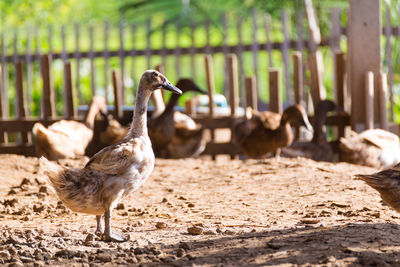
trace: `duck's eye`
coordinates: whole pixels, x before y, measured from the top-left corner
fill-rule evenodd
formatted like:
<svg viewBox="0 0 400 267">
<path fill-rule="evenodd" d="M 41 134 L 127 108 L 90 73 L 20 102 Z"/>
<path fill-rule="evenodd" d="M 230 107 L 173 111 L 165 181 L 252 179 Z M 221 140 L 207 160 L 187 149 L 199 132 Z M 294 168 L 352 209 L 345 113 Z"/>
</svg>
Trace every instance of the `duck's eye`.
<svg viewBox="0 0 400 267">
<path fill-rule="evenodd" d="M 153 72 L 152 76 L 155 78 L 156 77 L 158 77 L 158 73 L 157 72 Z"/>
</svg>

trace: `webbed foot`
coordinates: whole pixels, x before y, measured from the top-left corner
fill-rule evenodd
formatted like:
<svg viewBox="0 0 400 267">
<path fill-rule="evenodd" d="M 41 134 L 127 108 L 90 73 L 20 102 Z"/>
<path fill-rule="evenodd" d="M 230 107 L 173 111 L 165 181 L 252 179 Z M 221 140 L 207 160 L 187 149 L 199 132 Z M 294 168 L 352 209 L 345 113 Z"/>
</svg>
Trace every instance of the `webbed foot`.
<svg viewBox="0 0 400 267">
<path fill-rule="evenodd" d="M 104 233 L 102 237 L 103 240 L 107 242 L 123 242 L 127 241 L 127 238 L 124 237 L 117 234 L 110 232 L 112 233 Z"/>
</svg>

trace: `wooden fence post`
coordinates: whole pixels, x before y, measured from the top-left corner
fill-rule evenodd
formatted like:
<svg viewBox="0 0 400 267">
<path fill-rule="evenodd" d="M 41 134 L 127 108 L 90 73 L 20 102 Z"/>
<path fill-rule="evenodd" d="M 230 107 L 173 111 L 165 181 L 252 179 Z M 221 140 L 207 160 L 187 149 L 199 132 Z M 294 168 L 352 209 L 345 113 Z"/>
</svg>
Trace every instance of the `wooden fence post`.
<svg viewBox="0 0 400 267">
<path fill-rule="evenodd" d="M 326 97 L 326 91 L 324 87 L 322 82 L 323 68 L 323 60 L 322 55 L 320 51 L 314 51 L 316 52 L 312 53 L 309 59 L 310 70 L 311 74 L 311 93 L 313 101 L 313 105 L 315 109 L 317 105 L 317 104 L 320 100 L 324 100 Z"/>
<path fill-rule="evenodd" d="M 214 115 L 214 103 L 213 99 L 215 90 L 214 85 L 214 84 L 213 61 L 212 56 L 208 54 L 208 55 L 205 56 L 205 65 L 206 73 L 207 87 L 209 95 L 209 116 L 211 119 Z M 214 129 L 210 129 L 211 133 L 211 143 L 214 143 L 215 139 L 215 133 Z M 217 159 L 216 158 L 216 154 L 211 154 L 213 160 Z"/>
<path fill-rule="evenodd" d="M 344 53 L 340 52 L 336 52 L 335 55 L 335 68 L 334 73 L 336 101 L 338 105 L 342 107 L 344 111 L 348 112 L 349 105 L 349 101 L 348 96 L 347 87 L 345 83 L 346 68 L 345 63 Z M 343 137 L 347 136 L 346 135 L 345 129 L 346 127 L 342 125 L 338 125 L 338 138 Z"/>
<path fill-rule="evenodd" d="M 230 102 L 231 116 L 233 117 L 237 115 L 236 112 L 237 107 L 239 103 L 238 75 L 238 71 L 237 56 L 234 54 L 229 54 L 228 57 L 228 63 L 229 83 L 229 96 Z"/>
<path fill-rule="evenodd" d="M 282 111 L 282 102 L 280 80 L 280 69 L 274 68 L 270 68 L 269 71 L 269 110 L 273 112 L 280 113 L 281 115 Z"/>
<path fill-rule="evenodd" d="M 5 114 L 4 110 L 5 110 L 4 104 L 6 99 L 5 100 L 5 95 L 4 93 L 5 91 L 3 87 L 4 86 L 3 81 L 3 76 L 2 65 L 0 65 L 0 120 L 4 119 L 6 117 Z M 0 144 L 5 143 L 5 144 L 8 143 L 8 135 L 6 132 L 0 131 Z"/>
<path fill-rule="evenodd" d="M 185 111 L 188 115 L 192 116 L 196 114 L 196 110 L 195 107 L 196 109 L 195 99 L 193 98 L 186 100 L 185 105 Z"/>
<path fill-rule="evenodd" d="M 251 77 L 245 77 L 246 98 L 246 107 L 250 107 L 254 110 L 258 110 L 257 95 L 257 88 L 256 81 L 254 76 L 249 76 Z"/>
<path fill-rule="evenodd" d="M 56 115 L 55 108 L 54 89 L 52 84 L 50 60 L 50 56 L 48 55 L 43 55 L 41 58 L 41 72 L 43 84 L 42 103 L 42 116 L 44 120 L 47 120 L 54 119 Z"/>
<path fill-rule="evenodd" d="M 301 105 L 302 105 L 304 101 L 303 98 L 304 91 L 303 84 L 303 70 L 302 55 L 300 51 L 297 51 L 293 52 L 293 63 L 294 89 L 295 103 Z M 300 127 L 295 126 L 295 137 L 297 141 L 300 137 Z"/>
<path fill-rule="evenodd" d="M 24 94 L 23 85 L 23 65 L 22 61 L 18 61 L 15 66 L 16 74 L 15 80 L 16 86 L 16 101 L 17 105 L 16 114 L 17 119 L 22 120 L 26 119 L 28 113 L 28 109 L 26 101 Z M 22 142 L 22 144 L 27 144 L 31 143 L 31 137 L 30 133 L 26 132 L 21 132 Z"/>
<path fill-rule="evenodd" d="M 64 93 L 65 103 L 64 107 L 65 113 L 65 118 L 69 119 L 73 119 L 77 117 L 77 113 L 75 108 L 74 107 L 74 101 L 75 95 L 73 87 L 72 77 L 71 64 L 68 60 L 64 65 Z"/>
<path fill-rule="evenodd" d="M 386 74 L 381 72 L 379 76 L 379 100 L 380 120 L 380 128 L 386 130 L 390 129 L 389 128 L 388 123 L 387 100 L 388 98 L 387 93 L 388 89 L 387 76 Z"/>
<path fill-rule="evenodd" d="M 368 129 L 373 129 L 374 127 L 374 76 L 373 72 L 369 71 L 365 73 L 365 105 L 366 109 L 365 118 L 365 128 Z"/>
<path fill-rule="evenodd" d="M 122 99 L 121 101 L 122 95 L 121 80 L 119 71 L 117 70 L 113 70 L 112 73 L 112 79 L 114 91 L 114 113 L 115 117 L 119 118 L 119 119 L 123 117 L 123 112 Z"/>
</svg>

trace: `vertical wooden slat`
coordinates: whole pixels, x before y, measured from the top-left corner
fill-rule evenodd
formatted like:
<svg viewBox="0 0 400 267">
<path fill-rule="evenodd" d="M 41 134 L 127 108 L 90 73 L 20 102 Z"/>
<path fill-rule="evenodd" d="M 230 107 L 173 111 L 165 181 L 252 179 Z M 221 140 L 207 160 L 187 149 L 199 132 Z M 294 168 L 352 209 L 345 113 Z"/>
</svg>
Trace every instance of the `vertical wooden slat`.
<svg viewBox="0 0 400 267">
<path fill-rule="evenodd" d="M 331 20 L 330 39 L 330 46 L 333 54 L 340 51 L 341 27 L 340 21 L 341 17 L 341 9 L 339 8 L 332 8 L 330 14 Z"/>
<path fill-rule="evenodd" d="M 26 52 L 26 77 L 27 81 L 26 86 L 26 92 L 27 102 L 31 104 L 31 96 L 33 80 L 32 77 L 32 52 L 31 48 L 32 44 L 32 36 L 33 28 L 29 27 L 27 35 Z M 28 111 L 29 113 L 29 109 L 28 107 Z M 30 113 L 26 114 L 29 115 L 29 114 Z"/>
<path fill-rule="evenodd" d="M 295 51 L 293 54 L 293 69 L 294 91 L 294 99 L 296 104 L 298 104 L 302 105 L 304 101 L 303 102 L 304 97 L 303 78 L 303 72 L 302 53 L 299 51 Z M 297 125 L 295 128 L 295 132 L 296 139 L 297 141 L 300 137 L 300 129 Z"/>
<path fill-rule="evenodd" d="M 317 105 L 317 104 L 320 100 L 324 100 L 326 97 L 326 91 L 324 87 L 322 82 L 323 68 L 323 60 L 321 52 L 317 50 L 309 56 L 309 61 L 311 76 L 311 93 L 313 101 L 313 103 L 314 109 Z"/>
<path fill-rule="evenodd" d="M 204 26 L 205 26 L 206 38 L 205 53 L 208 55 L 212 55 L 211 47 L 210 42 L 210 21 L 208 20 L 206 20 Z"/>
<path fill-rule="evenodd" d="M 269 68 L 269 110 L 273 112 L 280 113 L 281 115 L 282 111 L 282 99 L 280 87 L 280 79 L 281 73 L 280 75 L 281 70 L 277 68 Z"/>
<path fill-rule="evenodd" d="M 19 121 L 20 120 L 26 119 L 28 111 L 27 105 L 24 93 L 23 86 L 23 65 L 22 61 L 18 61 L 15 65 L 15 71 L 16 75 L 15 77 L 16 99 L 16 117 Z M 30 133 L 26 132 L 21 132 L 22 142 L 22 144 L 27 144 L 31 142 L 31 137 Z"/>
<path fill-rule="evenodd" d="M 53 25 L 49 24 L 48 27 L 48 37 L 47 35 L 49 49 L 47 54 L 49 58 L 50 61 L 52 61 L 53 49 Z"/>
<path fill-rule="evenodd" d="M 195 43 L 195 38 L 196 24 L 193 19 L 192 19 L 190 23 L 190 32 L 191 44 L 190 49 L 191 67 L 191 76 L 194 81 L 196 78 L 196 73 L 195 54 L 196 50 Z"/>
<path fill-rule="evenodd" d="M 3 84 L 3 75 L 2 66 L 0 63 L 0 120 L 2 120 L 5 118 L 4 109 L 4 103 Z M 6 132 L 0 131 L 0 144 L 5 143 L 8 141 L 7 134 Z"/>
<path fill-rule="evenodd" d="M 62 25 L 61 28 L 61 35 L 62 47 L 61 58 L 63 62 L 64 63 L 65 63 L 67 59 L 66 46 L 65 28 L 65 25 Z"/>
<path fill-rule="evenodd" d="M 245 78 L 246 99 L 246 107 L 250 107 L 254 110 L 258 110 L 257 95 L 257 88 L 256 81 L 254 76 L 250 76 Z"/>
<path fill-rule="evenodd" d="M 244 47 L 243 42 L 242 27 L 243 21 L 242 17 L 239 17 L 237 21 L 237 28 L 238 40 L 237 49 L 236 53 L 238 57 L 239 71 L 239 87 L 242 88 L 243 88 L 244 76 L 244 70 L 243 57 Z M 245 99 L 244 100 L 245 96 L 243 93 L 240 97 L 241 97 L 240 102 L 243 103 L 244 103 Z"/>
<path fill-rule="evenodd" d="M 178 80 L 181 76 L 181 61 L 180 63 L 181 55 L 180 39 L 181 33 L 181 25 L 179 21 L 176 24 L 176 43 L 175 52 L 175 69 Z"/>
<path fill-rule="evenodd" d="M 78 98 L 78 105 L 82 103 L 82 98 L 80 90 L 80 25 L 79 23 L 75 23 L 74 25 L 75 39 L 75 49 L 76 69 L 76 87 Z"/>
<path fill-rule="evenodd" d="M 167 29 L 167 23 L 165 20 L 162 26 L 162 46 L 161 50 L 162 64 L 164 67 L 166 64 L 166 58 L 167 54 L 166 47 Z"/>
<path fill-rule="evenodd" d="M 239 93 L 238 74 L 237 57 L 235 54 L 231 54 L 227 56 L 229 57 L 228 58 L 229 88 L 229 97 L 230 101 L 231 116 L 235 116 L 237 115 L 236 111 L 239 104 Z"/>
<path fill-rule="evenodd" d="M 300 11 L 296 13 L 297 34 L 297 40 L 296 47 L 298 51 L 302 52 L 304 48 L 304 41 L 303 37 L 304 33 L 303 24 L 303 19 L 304 15 L 302 11 Z"/>
<path fill-rule="evenodd" d="M 309 29 L 309 46 L 310 52 L 315 52 L 317 49 L 321 41 L 321 35 L 316 16 L 315 11 L 312 4 L 312 0 L 304 0 L 304 2 Z"/>
<path fill-rule="evenodd" d="M 7 118 L 9 116 L 9 112 L 8 93 L 7 95 L 8 87 L 8 71 L 6 59 L 7 48 L 6 47 L 6 37 L 5 33 L 2 33 L 1 44 L 1 59 L 2 73 L 1 71 L 2 77 L 2 86 L 0 94 L 1 94 L 2 106 L 2 112 L 3 118 Z"/>
<path fill-rule="evenodd" d="M 119 42 L 120 46 L 119 49 L 120 67 L 121 83 L 122 105 L 124 104 L 125 94 L 125 87 L 124 83 L 125 79 L 125 65 L 124 46 L 124 24 L 121 22 L 119 25 Z"/>
<path fill-rule="evenodd" d="M 43 84 L 42 103 L 42 116 L 44 120 L 54 119 L 56 114 L 55 110 L 54 89 L 53 89 L 51 73 L 50 68 L 50 56 L 48 55 L 45 55 L 41 56 L 41 72 Z"/>
<path fill-rule="evenodd" d="M 90 67 L 90 74 L 91 86 L 92 96 L 96 95 L 95 73 L 94 60 L 94 28 L 91 24 L 91 26 L 89 26 L 89 41 L 90 45 L 89 49 Z"/>
<path fill-rule="evenodd" d="M 227 42 L 228 25 L 227 16 L 225 12 L 222 17 L 222 25 L 223 29 L 222 34 L 222 40 L 223 48 L 222 48 L 224 56 L 225 62 L 225 67 L 224 71 L 225 75 L 223 94 L 226 95 L 228 95 L 229 89 L 229 84 L 228 79 L 227 79 L 229 75 L 228 72 L 228 66 L 227 61 L 229 50 Z"/>
<path fill-rule="evenodd" d="M 288 25 L 288 21 L 287 14 L 286 10 L 283 10 L 281 14 L 281 15 L 283 30 L 284 39 L 282 45 L 282 52 L 284 67 L 285 88 L 286 96 L 286 102 L 292 103 L 293 101 L 291 86 L 290 74 L 289 63 L 289 46 Z"/>
<path fill-rule="evenodd" d="M 74 98 L 75 94 L 74 94 L 72 78 L 71 64 L 68 60 L 64 65 L 64 96 L 65 102 L 64 106 L 65 112 L 65 118 L 69 119 L 73 119 L 76 118 L 76 110 L 74 107 Z"/>
<path fill-rule="evenodd" d="M 132 45 L 130 54 L 132 59 L 132 63 L 131 74 L 133 78 L 135 78 L 136 70 L 135 64 L 136 60 L 136 45 L 135 47 L 136 39 L 136 25 L 132 24 L 131 27 Z"/>
<path fill-rule="evenodd" d="M 121 85 L 120 74 L 118 70 L 113 70 L 112 73 L 112 78 L 114 93 L 114 116 L 118 118 L 122 118 L 123 116 L 123 110 L 122 101 L 121 96 L 122 98 L 121 89 Z"/>
<path fill-rule="evenodd" d="M 213 64 L 213 60 L 211 55 L 206 55 L 205 58 L 205 65 L 206 75 L 207 87 L 209 95 L 209 116 L 211 119 L 214 115 L 214 101 L 213 101 L 215 89 L 214 80 Z M 211 142 L 213 143 L 215 140 L 215 134 L 214 129 L 211 129 Z M 216 158 L 215 154 L 211 154 L 212 158 L 214 161 Z"/>
<path fill-rule="evenodd" d="M 348 111 L 348 106 L 349 102 L 347 88 L 345 81 L 346 68 L 345 63 L 344 53 L 340 52 L 336 52 L 338 53 L 335 53 L 335 67 L 334 71 L 335 79 L 335 83 L 336 101 L 338 105 L 342 107 L 344 111 Z M 338 137 L 344 137 L 345 135 L 345 127 L 343 126 L 339 126 L 338 131 Z"/>
<path fill-rule="evenodd" d="M 366 109 L 365 118 L 365 129 L 373 129 L 374 127 L 374 76 L 373 72 L 369 71 L 365 73 L 365 105 Z"/>
<path fill-rule="evenodd" d="M 380 121 L 380 128 L 386 130 L 390 129 L 389 128 L 388 123 L 387 101 L 387 93 L 388 89 L 387 84 L 387 76 L 386 74 L 381 72 L 379 76 L 379 109 L 381 110 L 379 119 Z"/>
<path fill-rule="evenodd" d="M 109 29 L 110 25 L 108 21 L 105 21 L 103 26 L 104 28 L 104 40 L 103 38 L 104 46 L 104 50 L 103 54 L 104 58 L 104 72 L 105 90 L 105 97 L 108 104 L 109 88 L 110 83 L 109 74 Z"/>
<path fill-rule="evenodd" d="M 257 39 L 257 32 L 258 28 L 257 17 L 257 13 L 255 9 L 253 9 L 252 12 L 252 44 L 251 48 L 253 57 L 253 65 L 256 81 L 257 84 L 258 82 L 259 77 L 258 70 L 259 70 L 258 65 L 259 49 L 259 45 Z"/>
<path fill-rule="evenodd" d="M 147 65 L 147 69 L 150 69 L 151 67 L 151 19 L 149 18 L 146 23 L 146 55 Z"/>
<path fill-rule="evenodd" d="M 266 13 L 265 15 L 264 13 L 264 24 L 266 35 L 266 45 L 268 56 L 268 67 L 272 67 L 273 66 L 272 59 L 272 44 L 270 35 L 271 31 L 271 18 L 270 14 Z"/>
<path fill-rule="evenodd" d="M 196 109 L 195 100 L 196 99 L 192 98 L 185 101 L 185 111 L 188 115 L 192 116 L 196 115 Z"/>
<path fill-rule="evenodd" d="M 385 51 L 386 53 L 386 61 L 388 70 L 387 77 L 389 93 L 390 111 L 390 121 L 394 121 L 394 109 L 393 88 L 393 73 L 392 52 L 391 37 L 392 31 L 390 15 L 390 8 L 387 2 L 386 4 L 386 8 L 385 12 L 386 20 L 386 24 L 384 30 L 385 31 L 386 47 Z M 381 113 L 380 116 L 381 118 Z"/>
<path fill-rule="evenodd" d="M 18 30 L 16 29 L 14 30 L 13 47 L 13 63 L 15 64 L 19 61 L 18 58 Z"/>
</svg>

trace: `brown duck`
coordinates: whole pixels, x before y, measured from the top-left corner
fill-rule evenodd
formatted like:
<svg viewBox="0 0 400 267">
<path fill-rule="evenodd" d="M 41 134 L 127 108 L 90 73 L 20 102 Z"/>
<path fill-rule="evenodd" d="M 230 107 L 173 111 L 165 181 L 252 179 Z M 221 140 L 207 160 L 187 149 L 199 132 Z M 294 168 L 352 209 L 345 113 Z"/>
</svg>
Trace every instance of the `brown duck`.
<svg viewBox="0 0 400 267">
<path fill-rule="evenodd" d="M 172 95 L 165 109 L 159 116 L 155 118 L 150 120 L 148 125 L 149 131 L 149 136 L 151 140 L 153 147 L 154 152 L 156 156 L 161 156 L 162 152 L 168 145 L 171 141 L 175 134 L 174 112 L 174 108 L 177 103 L 179 99 L 179 95 Z M 176 85 L 177 87 L 181 89 L 183 93 L 190 91 L 199 92 L 205 94 L 207 93 L 200 89 L 192 80 L 188 79 L 180 79 Z"/>
<path fill-rule="evenodd" d="M 313 122 L 313 139 L 309 142 L 297 142 L 293 143 L 290 147 L 283 148 L 282 153 L 286 156 L 299 157 L 306 157 L 318 161 L 333 161 L 333 151 L 331 146 L 326 138 L 326 134 L 325 125 L 326 121 L 327 113 L 331 111 L 342 111 L 342 109 L 338 106 L 331 100 L 321 100 L 317 105 Z"/>
<path fill-rule="evenodd" d="M 147 131 L 147 107 L 149 99 L 153 91 L 160 88 L 166 89 L 179 94 L 183 93 L 170 83 L 165 76 L 154 70 L 148 70 L 141 77 L 138 89 L 132 124 L 128 133 L 120 142 L 104 148 L 94 155 L 82 169 L 63 167 L 53 163 L 42 157 L 41 164 L 52 185 L 61 201 L 69 208 L 74 211 L 96 215 L 97 223 L 97 233 L 103 233 L 103 237 L 107 241 L 114 241 L 121 242 L 127 240 L 111 231 L 111 214 L 114 207 L 119 203 L 121 199 L 140 187 L 150 175 L 154 167 L 154 155 Z M 101 220 L 104 214 L 105 228 L 103 232 Z"/>
<path fill-rule="evenodd" d="M 312 130 L 312 126 L 310 124 L 306 113 L 304 109 L 301 105 L 293 105 L 287 108 L 286 108 L 282 115 L 278 125 L 276 122 L 276 113 L 264 113 L 271 115 L 257 116 L 255 113 L 250 120 L 246 120 L 238 124 L 234 129 L 235 135 L 235 139 L 241 150 L 244 154 L 250 157 L 257 158 L 265 156 L 268 153 L 273 152 L 277 158 L 279 157 L 281 148 L 291 145 L 293 141 L 293 133 L 291 128 L 291 124 L 298 124 L 305 127 L 310 130 Z"/>
</svg>

